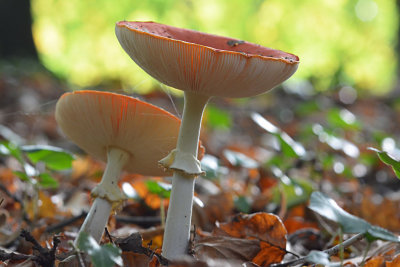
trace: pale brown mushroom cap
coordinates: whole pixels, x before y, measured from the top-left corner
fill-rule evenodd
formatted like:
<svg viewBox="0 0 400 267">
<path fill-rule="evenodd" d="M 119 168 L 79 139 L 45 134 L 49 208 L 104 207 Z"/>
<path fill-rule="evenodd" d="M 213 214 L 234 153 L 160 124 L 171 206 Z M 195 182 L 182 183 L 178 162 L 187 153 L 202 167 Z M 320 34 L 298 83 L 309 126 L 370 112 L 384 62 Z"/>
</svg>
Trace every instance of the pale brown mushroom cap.
<svg viewBox="0 0 400 267">
<path fill-rule="evenodd" d="M 295 55 L 239 40 L 170 26 L 152 22 L 133 22 L 121 21 L 116 24 L 116 34 L 121 45 L 128 54 L 139 66 L 156 79 L 169 86 L 186 91 L 192 91 L 202 95 L 228 97 L 248 97 L 264 93 L 287 79 L 298 69 L 299 58 Z"/>
<path fill-rule="evenodd" d="M 65 135 L 86 152 L 104 161 L 107 161 L 107 149 L 112 146 L 130 153 L 130 158 L 124 169 L 131 172 L 144 175 L 163 176 L 167 174 L 158 165 L 158 160 L 166 156 L 176 145 L 181 120 L 162 109 L 132 97 L 107 92 L 89 91 L 77 91 L 70 93 L 65 93 L 57 102 L 55 115 L 58 124 Z"/>
</svg>

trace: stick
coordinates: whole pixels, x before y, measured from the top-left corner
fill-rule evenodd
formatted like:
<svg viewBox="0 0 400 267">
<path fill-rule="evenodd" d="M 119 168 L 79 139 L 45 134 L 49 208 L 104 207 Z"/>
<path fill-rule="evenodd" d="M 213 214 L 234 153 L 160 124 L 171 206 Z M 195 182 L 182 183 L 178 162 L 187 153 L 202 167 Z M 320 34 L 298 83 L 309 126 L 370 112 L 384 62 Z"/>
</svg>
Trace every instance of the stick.
<svg viewBox="0 0 400 267">
<path fill-rule="evenodd" d="M 365 233 L 359 233 L 348 239 L 342 243 L 335 246 L 329 249 L 322 251 L 325 253 L 329 255 L 330 256 L 337 254 L 340 250 L 343 246 L 343 248 L 348 247 L 357 242 L 361 240 L 365 237 Z M 305 257 L 284 263 L 276 264 L 272 264 L 271 267 L 284 267 L 293 266 L 307 262 L 308 258 L 306 255 Z"/>
<path fill-rule="evenodd" d="M 163 265 L 167 266 L 169 262 L 166 258 L 147 247 L 142 246 L 142 236 L 138 233 L 134 233 L 129 236 L 124 238 L 118 238 L 115 240 L 115 244 L 123 251 L 129 251 L 137 253 L 147 255 L 150 259 L 154 256 L 156 256 L 160 264 Z"/>
<path fill-rule="evenodd" d="M 33 250 L 37 250 L 40 254 L 38 255 L 29 256 L 32 260 L 33 261 L 44 267 L 53 267 L 55 262 L 55 255 L 58 244 L 59 246 L 60 240 L 55 235 L 53 238 L 53 246 L 50 250 L 41 246 L 37 240 L 27 231 L 26 230 L 22 230 L 20 235 L 27 241 L 33 244 Z"/>
<path fill-rule="evenodd" d="M 56 224 L 48 226 L 45 230 L 45 232 L 55 232 L 58 230 L 60 230 L 65 227 L 70 225 L 83 218 L 87 215 L 87 212 L 83 211 L 81 214 L 74 217 L 69 218 Z"/>
<path fill-rule="evenodd" d="M 0 250 L 0 261 L 4 261 L 3 262 L 8 260 L 15 261 L 26 260 L 32 258 L 33 256 L 17 253 L 12 252 L 10 253 L 9 253 L 4 250 Z"/>
<path fill-rule="evenodd" d="M 20 204 L 22 212 L 23 220 L 29 224 L 31 224 L 32 223 L 25 211 L 24 204 L 22 200 L 18 197 L 10 192 L 4 185 L 0 184 L 0 190 L 4 192 L 5 194 L 16 202 Z M 4 199 L 0 202 L 2 203 Z"/>
<path fill-rule="evenodd" d="M 116 221 L 121 223 L 140 224 L 156 224 L 160 223 L 161 219 L 159 216 L 150 217 L 148 216 L 115 216 Z M 62 229 L 63 228 L 70 225 L 83 218 L 87 215 L 87 212 L 83 211 L 82 213 L 76 216 L 66 219 L 65 220 L 53 225 L 48 226 L 45 231 L 46 232 L 55 232 Z"/>
</svg>

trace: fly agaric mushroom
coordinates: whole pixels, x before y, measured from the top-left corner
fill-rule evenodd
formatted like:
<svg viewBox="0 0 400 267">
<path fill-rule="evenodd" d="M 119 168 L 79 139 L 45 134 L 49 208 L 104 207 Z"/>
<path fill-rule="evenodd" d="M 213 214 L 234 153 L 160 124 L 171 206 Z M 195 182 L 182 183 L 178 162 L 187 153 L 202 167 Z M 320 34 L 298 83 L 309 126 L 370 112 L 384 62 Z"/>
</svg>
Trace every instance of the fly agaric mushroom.
<svg viewBox="0 0 400 267">
<path fill-rule="evenodd" d="M 107 162 L 106 168 L 101 181 L 91 192 L 95 200 L 80 230 L 89 234 L 98 242 L 100 241 L 112 209 L 117 207 L 125 198 L 118 186 L 118 178 L 122 169 L 143 175 L 162 176 L 167 174 L 156 164 L 159 158 L 166 155 L 176 144 L 180 122 L 178 118 L 160 108 L 131 97 L 112 93 L 92 91 L 77 91 L 72 93 L 65 93 L 57 102 L 55 115 L 58 124 L 66 136 L 88 153 Z"/>
<path fill-rule="evenodd" d="M 203 111 L 210 97 L 215 96 L 236 98 L 253 96 L 266 92 L 289 78 L 297 69 L 300 59 L 295 55 L 239 40 L 170 26 L 152 22 L 133 22 L 121 21 L 116 24 L 116 35 L 122 47 L 139 66 L 156 79 L 167 85 L 184 91 L 185 103 L 177 146 L 168 156 L 159 161 L 165 168 L 174 170 L 171 194 L 163 243 L 162 254 L 169 259 L 178 258 L 187 253 L 190 231 L 194 184 L 194 178 L 202 173 L 200 162 L 196 159 L 199 136 Z"/>
</svg>

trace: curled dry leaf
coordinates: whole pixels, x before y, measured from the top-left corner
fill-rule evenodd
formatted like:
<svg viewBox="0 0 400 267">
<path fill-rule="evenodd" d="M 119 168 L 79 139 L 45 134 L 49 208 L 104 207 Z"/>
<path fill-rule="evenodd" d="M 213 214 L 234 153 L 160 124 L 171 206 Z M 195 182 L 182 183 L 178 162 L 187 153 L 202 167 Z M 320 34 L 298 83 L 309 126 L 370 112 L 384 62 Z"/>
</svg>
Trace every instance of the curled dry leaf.
<svg viewBox="0 0 400 267">
<path fill-rule="evenodd" d="M 197 260 L 191 257 L 188 256 L 176 261 L 174 261 L 169 263 L 168 267 L 222 267 L 220 266 L 227 267 L 260 267 L 250 262 L 243 263 L 235 260 L 220 259 L 216 259 L 210 258 L 201 260 Z M 150 266 L 153 267 L 160 267 L 158 266 Z"/>
<path fill-rule="evenodd" d="M 7 224 L 7 221 L 9 217 L 10 216 L 8 211 L 4 209 L 0 209 L 0 228 L 1 228 Z"/>
<path fill-rule="evenodd" d="M 38 194 L 38 207 L 35 207 L 34 203 L 37 203 L 34 201 L 30 201 L 27 206 L 27 210 L 29 218 L 33 219 L 35 215 L 35 208 L 36 210 L 37 208 L 37 212 L 36 216 L 39 218 L 54 218 L 58 211 L 56 206 L 51 199 L 51 198 L 48 193 L 47 193 L 43 191 L 39 191 Z"/>
<path fill-rule="evenodd" d="M 147 266 L 149 261 L 149 258 L 145 255 L 140 253 L 128 252 L 123 252 L 121 256 L 125 265 L 128 266 Z"/>
<path fill-rule="evenodd" d="M 207 261 L 207 259 L 217 259 L 236 260 L 240 260 L 241 262 L 250 261 L 257 255 L 260 250 L 260 245 L 258 240 L 254 239 L 244 239 L 227 236 L 211 236 L 203 238 L 197 242 L 194 247 L 194 251 L 197 258 L 201 260 Z"/>
<path fill-rule="evenodd" d="M 281 220 L 275 215 L 262 212 L 251 214 L 250 215 L 240 214 L 234 217 L 231 222 L 219 224 L 217 228 L 214 231 L 214 235 L 221 236 L 228 236 L 245 239 L 254 239 L 260 242 L 260 251 L 256 254 L 252 260 L 252 262 L 262 266 L 267 266 L 271 264 L 280 262 L 285 254 L 286 242 L 286 236 L 287 232 Z"/>
<path fill-rule="evenodd" d="M 393 267 L 400 266 L 400 254 L 397 254 L 392 261 L 387 261 L 386 263 L 386 267 Z"/>
<path fill-rule="evenodd" d="M 376 256 L 368 260 L 364 266 L 367 267 L 378 267 L 382 266 L 382 265 L 384 262 L 384 257 L 382 256 Z"/>
<path fill-rule="evenodd" d="M 194 206 L 192 222 L 197 226 L 206 231 L 211 231 L 216 221 L 221 221 L 228 217 L 232 214 L 234 208 L 234 204 L 233 195 L 231 192 L 222 192 L 217 194 L 213 195 L 202 196 L 202 202 L 204 203 L 204 207 L 199 207 L 196 205 Z"/>
</svg>

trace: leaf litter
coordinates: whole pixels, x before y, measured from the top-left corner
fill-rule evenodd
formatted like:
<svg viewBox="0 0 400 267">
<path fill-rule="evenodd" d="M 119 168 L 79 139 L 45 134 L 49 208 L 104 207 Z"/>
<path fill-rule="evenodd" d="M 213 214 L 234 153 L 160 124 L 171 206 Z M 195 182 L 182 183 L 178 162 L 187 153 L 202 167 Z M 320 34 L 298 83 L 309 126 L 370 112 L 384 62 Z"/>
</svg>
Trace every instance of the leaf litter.
<svg viewBox="0 0 400 267">
<path fill-rule="evenodd" d="M 320 264 L 335 266 L 342 261 L 347 266 L 397 266 L 400 260 L 397 234 L 400 230 L 400 200 L 396 193 L 400 188 L 398 173 L 398 126 L 399 105 L 390 98 L 361 98 L 351 105 L 341 103 L 335 90 L 324 93 L 315 93 L 312 98 L 303 98 L 284 90 L 275 90 L 270 94 L 241 103 L 225 99 L 214 99 L 212 108 L 204 117 L 205 128 L 201 137 L 205 150 L 203 161 L 208 175 L 197 179 L 193 219 L 194 226 L 189 254 L 184 259 L 168 262 L 169 266 L 280 266 L 301 259 L 304 265 Z M 56 247 L 53 264 L 57 266 L 80 249 L 71 246 L 91 202 L 90 192 L 104 170 L 104 164 L 84 154 L 60 134 L 54 119 L 54 104 L 66 86 L 40 72 L 24 76 L 4 72 L 0 78 L 2 101 L 0 121 L 0 186 L 0 262 L 9 266 L 33 266 L 39 262 L 33 255 L 42 255 Z M 161 207 L 168 209 L 168 179 L 125 174 L 120 181 L 120 186 L 129 197 L 122 210 L 110 218 L 107 228 L 111 236 L 104 236 L 101 245 L 95 246 L 88 241 L 80 248 L 92 255 L 99 253 L 106 258 L 102 265 L 95 260 L 89 262 L 94 266 L 159 266 L 166 263 L 160 258 L 163 232 Z M 164 94 L 157 91 L 142 97 L 171 111 L 176 108 L 163 104 L 172 101 Z M 22 236 L 25 229 L 38 244 L 33 245 Z M 120 241 L 132 236 L 140 236 L 124 247 Z M 24 92 L 35 100 L 31 106 L 27 107 Z M 182 106 L 182 99 L 170 95 L 178 107 Z M 363 238 L 353 243 L 348 241 L 361 233 Z M 332 255 L 329 249 L 337 247 L 339 251 Z M 340 244 L 352 243 L 341 251 Z M 317 205 L 313 196 L 321 197 Z M 61 241 L 54 246 L 54 237 Z"/>
</svg>

